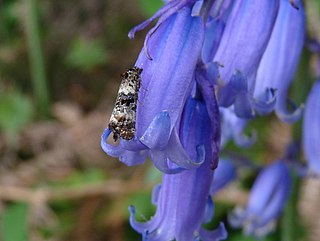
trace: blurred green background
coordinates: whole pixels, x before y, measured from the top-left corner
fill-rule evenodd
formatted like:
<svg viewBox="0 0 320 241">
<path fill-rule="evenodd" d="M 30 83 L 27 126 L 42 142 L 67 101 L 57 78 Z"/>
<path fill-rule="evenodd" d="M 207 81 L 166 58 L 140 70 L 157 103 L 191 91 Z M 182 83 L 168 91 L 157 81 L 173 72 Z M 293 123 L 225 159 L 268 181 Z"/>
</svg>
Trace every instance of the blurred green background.
<svg viewBox="0 0 320 241">
<path fill-rule="evenodd" d="M 128 205 L 133 204 L 137 206 L 138 219 L 143 220 L 148 219 L 156 210 L 151 204 L 151 187 L 162 179 L 160 173 L 153 168 L 150 162 L 137 167 L 127 167 L 115 159 L 107 156 L 100 150 L 100 136 L 107 123 L 114 104 L 120 79 L 120 73 L 133 65 L 141 49 L 146 31 L 137 34 L 134 42 L 128 39 L 127 34 L 130 29 L 154 13 L 162 4 L 162 0 L 37 0 L 0 0 L 0 200 L 0 241 L 53 240 L 100 241 L 104 240 L 119 241 L 141 240 L 141 236 L 133 231 L 128 222 Z M 252 129 L 259 130 L 259 137 L 263 140 L 256 145 L 251 157 L 266 163 L 282 155 L 286 145 L 291 136 L 291 126 L 277 122 L 273 116 L 268 119 L 253 122 L 248 132 Z M 219 220 L 226 221 L 228 212 L 234 207 L 237 201 L 244 205 L 255 174 L 251 173 L 244 173 L 240 191 L 233 186 L 229 191 L 217 197 L 216 216 L 210 227 L 216 227 Z M 281 222 L 280 228 L 265 240 L 303 240 L 305 229 L 289 216 L 289 221 L 284 218 Z M 243 236 L 239 230 L 230 231 L 229 240 L 254 240 Z M 303 60 L 300 75 L 307 76 L 306 70 L 309 62 L 307 54 Z M 297 87 L 297 99 L 302 101 L 307 92 L 307 87 L 301 98 L 301 85 Z M 293 197 L 294 208 L 287 215 L 295 215 L 297 199 Z M 289 237 L 293 234 L 295 238 L 281 238 L 289 226 Z M 275 136 L 269 132 L 283 133 L 275 143 Z M 231 144 L 230 150 L 240 150 Z"/>
</svg>

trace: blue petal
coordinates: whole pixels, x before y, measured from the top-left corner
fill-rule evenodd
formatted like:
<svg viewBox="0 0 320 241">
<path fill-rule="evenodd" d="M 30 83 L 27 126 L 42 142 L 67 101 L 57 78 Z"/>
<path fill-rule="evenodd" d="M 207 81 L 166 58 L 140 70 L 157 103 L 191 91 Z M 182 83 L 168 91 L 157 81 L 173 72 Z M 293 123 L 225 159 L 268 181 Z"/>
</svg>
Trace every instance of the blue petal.
<svg viewBox="0 0 320 241">
<path fill-rule="evenodd" d="M 227 20 L 225 28 L 217 51 L 215 55 L 214 60 L 225 66 L 220 70 L 221 78 L 221 85 L 223 86 L 229 82 L 236 69 L 240 71 L 251 80 L 251 77 L 255 75 L 258 66 L 263 53 L 266 47 L 271 34 L 278 11 L 279 5 L 279 0 L 260 0 L 252 4 L 252 0 L 244 0 L 240 1 L 234 1 L 232 11 Z M 251 89 L 251 83 L 249 83 L 249 89 Z"/>
<path fill-rule="evenodd" d="M 119 156 L 119 160 L 125 164 L 129 166 L 132 166 L 142 164 L 144 163 L 148 154 L 148 151 L 144 150 L 145 151 L 130 151 L 126 150 Z"/>
<path fill-rule="evenodd" d="M 191 16 L 201 16 L 201 8 L 202 10 L 204 0 L 197 0 L 193 6 Z"/>
<path fill-rule="evenodd" d="M 213 83 L 215 81 L 210 81 L 208 74 L 204 69 L 198 68 L 196 72 L 196 80 L 200 90 L 203 95 L 203 97 L 210 122 L 208 126 L 202 128 L 203 135 L 208 135 L 208 132 L 211 132 L 211 136 L 212 140 L 210 140 L 211 145 L 210 149 L 212 150 L 212 158 L 211 167 L 214 171 L 218 163 L 220 150 L 221 134 L 220 117 L 219 108 L 215 94 L 215 89 Z M 210 127 L 212 129 L 206 129 Z M 218 68 L 218 66 L 215 67 Z"/>
<path fill-rule="evenodd" d="M 231 78 L 230 82 L 225 86 L 220 88 L 218 97 L 220 106 L 227 107 L 234 105 L 234 111 L 237 116 L 241 118 L 248 119 L 254 118 L 257 112 L 262 115 L 269 114 L 273 110 L 276 103 L 275 92 L 273 89 L 266 89 L 264 96 L 259 99 L 254 98 L 252 93 L 249 89 L 248 84 L 248 79 L 241 71 L 236 71 Z"/>
<path fill-rule="evenodd" d="M 168 157 L 166 156 L 165 152 L 156 150 L 152 150 L 151 153 L 151 158 L 153 162 L 154 165 L 162 172 L 168 174 L 175 174 L 180 172 L 184 170 L 185 169 L 180 166 L 176 167 L 169 167 L 168 161 Z"/>
<path fill-rule="evenodd" d="M 304 116 L 303 125 L 303 146 L 309 170 L 313 174 L 320 175 L 320 133 L 320 82 L 318 79 L 314 84 L 307 100 L 306 105 Z"/>
<path fill-rule="evenodd" d="M 284 169 L 281 174 L 281 177 L 279 183 L 282 183 L 276 188 L 275 192 L 267 206 L 266 206 L 264 211 L 259 220 L 258 225 L 263 226 L 265 225 L 272 220 L 278 217 L 282 211 L 285 204 L 288 198 L 290 193 L 290 189 L 291 179 L 288 169 Z"/>
<path fill-rule="evenodd" d="M 289 171 L 285 163 L 279 161 L 274 163 L 265 169 L 263 171 L 257 178 L 251 191 L 251 192 L 248 204 L 248 213 L 254 213 L 259 216 L 262 215 L 262 211 L 266 208 L 271 196 L 275 188 L 281 184 L 280 180 L 282 175 L 284 175 Z"/>
<path fill-rule="evenodd" d="M 129 220 L 130 224 L 135 230 L 139 230 L 140 233 L 143 233 L 147 231 L 148 225 L 150 223 L 146 222 L 145 223 L 137 222 L 135 219 L 135 207 L 132 205 L 130 205 L 129 208 L 130 216 Z"/>
<path fill-rule="evenodd" d="M 137 138 L 136 136 L 131 140 L 125 140 L 121 139 L 120 142 L 120 146 L 124 149 L 130 151 L 140 151 L 145 150 L 148 148 L 140 142 Z"/>
<path fill-rule="evenodd" d="M 238 94 L 235 99 L 234 106 L 234 111 L 236 115 L 240 118 L 247 119 L 251 119 L 255 117 L 255 115 L 256 115 L 252 105 L 251 99 L 249 95 L 250 94 Z"/>
<path fill-rule="evenodd" d="M 276 113 L 281 120 L 288 122 L 292 122 L 297 120 L 301 116 L 302 112 L 301 107 L 290 112 L 287 109 L 287 91 L 291 82 L 293 79 L 305 39 L 305 16 L 303 7 L 300 0 L 297 1 L 297 5 L 299 6 L 299 10 L 293 8 L 289 1 L 285 0 L 280 0 L 280 4 L 279 13 L 268 45 L 259 65 L 254 92 L 254 96 L 258 98 L 264 93 L 267 88 L 277 89 L 277 94 Z"/>
<path fill-rule="evenodd" d="M 204 31 L 204 25 L 200 17 L 190 17 L 191 11 L 189 8 L 182 8 L 179 13 L 173 20 L 172 30 L 165 41 L 165 43 L 161 49 L 156 44 L 151 47 L 161 52 L 152 62 L 149 68 L 144 70 L 142 74 L 142 87 L 147 90 L 141 95 L 139 95 L 139 102 L 144 105 L 138 105 L 137 112 L 137 135 L 141 136 L 145 131 L 155 116 L 160 112 L 165 110 L 170 114 L 171 124 L 171 130 L 173 129 L 181 114 L 185 102 L 192 86 L 193 75 L 202 46 Z M 151 76 L 148 80 L 144 76 Z"/>
<path fill-rule="evenodd" d="M 166 155 L 168 159 L 176 164 L 180 167 L 187 169 L 193 169 L 198 167 L 204 162 L 205 158 L 205 149 L 203 145 L 197 146 L 196 147 L 196 159 L 194 160 L 191 159 L 189 154 L 188 154 L 180 141 L 180 139 L 176 131 L 174 130 L 170 138 L 168 145 L 165 150 Z M 194 150 L 189 150 L 192 151 Z"/>
<path fill-rule="evenodd" d="M 247 79 L 240 71 L 236 71 L 232 76 L 229 83 L 225 86 L 220 88 L 218 95 L 218 102 L 220 106 L 224 107 L 228 107 L 232 105 L 235 101 L 237 95 L 242 94 L 246 94 L 248 91 L 247 83 Z"/>
<path fill-rule="evenodd" d="M 209 63 L 205 64 L 207 79 L 212 80 L 212 84 L 217 85 L 218 79 L 220 78 L 219 69 L 221 67 L 223 67 L 217 62 L 207 62 Z"/>
<path fill-rule="evenodd" d="M 215 207 L 213 202 L 211 196 L 208 196 L 208 198 L 206 208 L 204 213 L 203 222 L 204 223 L 209 223 L 212 219 L 214 215 Z"/>
<path fill-rule="evenodd" d="M 246 210 L 237 209 L 229 218 L 230 224 L 234 227 L 238 227 L 243 226 L 245 234 L 249 235 L 253 235 L 257 237 L 262 237 L 272 230 L 274 227 L 273 223 L 283 209 L 285 204 L 289 197 L 291 182 L 290 172 L 286 164 L 282 161 L 277 161 L 266 168 L 259 174 L 250 193 L 249 201 Z"/>
<path fill-rule="evenodd" d="M 158 10 L 153 16 L 132 29 L 130 30 L 128 35 L 130 39 L 133 39 L 136 32 L 139 31 L 143 30 L 145 28 L 153 21 L 161 16 L 166 13 L 166 18 L 162 18 L 162 22 L 164 21 L 174 13 L 178 9 L 172 9 L 175 7 L 179 5 L 179 1 L 175 0 L 176 1 L 170 1 L 165 5 Z M 170 14 L 168 14 L 168 10 L 170 10 L 171 8 Z M 175 11 L 172 11 L 173 10 Z"/>
<path fill-rule="evenodd" d="M 277 94 L 277 90 L 271 88 L 267 88 L 266 90 L 265 88 L 265 92 L 263 96 L 259 98 L 252 98 L 252 104 L 254 109 L 261 115 L 266 115 L 272 112 L 273 111 L 276 104 L 277 97 L 276 92 Z"/>
<path fill-rule="evenodd" d="M 218 0 L 216 1 L 215 1 L 211 9 L 209 14 L 212 19 L 220 19 L 224 21 L 226 21 L 227 18 L 230 13 L 231 9 L 232 11 L 232 7 L 233 1 L 231 0 Z"/>
<path fill-rule="evenodd" d="M 202 60 L 205 64 L 212 61 L 215 54 L 219 45 L 220 40 L 225 26 L 225 22 L 219 19 L 217 20 L 213 20 L 207 23 L 206 26 L 205 37 L 203 46 L 202 51 Z"/>
<path fill-rule="evenodd" d="M 293 111 L 289 111 L 286 106 L 287 103 L 283 103 L 283 105 L 278 105 L 280 106 L 276 108 L 276 113 L 279 118 L 280 119 L 285 122 L 290 123 L 296 122 L 296 121 L 300 119 L 303 113 L 304 107 L 304 105 L 302 104 L 298 107 L 294 104 L 289 100 L 288 99 L 289 105 L 290 103 Z M 280 99 L 279 102 L 281 101 Z"/>
<path fill-rule="evenodd" d="M 107 143 L 107 140 L 111 132 L 108 128 L 106 128 L 103 133 L 101 137 L 101 142 L 100 144 L 104 152 L 113 157 L 117 157 L 121 155 L 125 150 L 119 145 L 118 146 L 114 146 Z"/>
<path fill-rule="evenodd" d="M 156 115 L 155 117 L 143 135 L 140 139 L 141 142 L 149 148 L 152 149 L 162 150 L 168 143 L 168 142 L 170 135 L 170 117 L 168 112 L 167 111 L 163 111 Z"/>
<path fill-rule="evenodd" d="M 160 190 L 161 190 L 161 184 L 157 184 L 159 185 L 155 185 L 152 192 L 152 204 L 155 205 L 158 203 Z"/>
<path fill-rule="evenodd" d="M 201 240 L 204 241 L 218 241 L 227 239 L 228 235 L 224 225 L 221 221 L 217 229 L 215 230 L 209 231 L 202 228 L 200 231 Z"/>
</svg>

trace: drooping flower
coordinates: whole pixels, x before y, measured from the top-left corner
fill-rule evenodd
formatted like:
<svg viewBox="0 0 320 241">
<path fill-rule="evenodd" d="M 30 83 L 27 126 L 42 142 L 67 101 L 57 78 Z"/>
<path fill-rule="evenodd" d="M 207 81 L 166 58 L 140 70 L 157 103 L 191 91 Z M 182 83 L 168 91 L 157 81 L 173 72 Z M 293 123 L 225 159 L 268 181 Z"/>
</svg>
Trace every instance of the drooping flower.
<svg viewBox="0 0 320 241">
<path fill-rule="evenodd" d="M 227 19 L 220 41 L 212 60 L 220 63 L 222 67 L 219 70 L 220 74 L 219 83 L 220 88 L 218 98 L 219 104 L 224 107 L 230 107 L 233 103 L 235 112 L 239 117 L 246 118 L 251 118 L 255 116 L 255 112 L 263 113 L 267 113 L 271 111 L 275 103 L 274 93 L 270 91 L 267 92 L 269 98 L 262 101 L 254 99 L 253 94 L 254 83 L 255 77 L 259 63 L 269 41 L 279 8 L 279 0 L 266 0 L 258 1 L 253 4 L 251 0 L 233 1 L 232 9 Z"/>
<path fill-rule="evenodd" d="M 270 37 L 277 13 L 278 12 L 279 2 L 274 0 L 270 1 L 265 0 L 256 2 L 253 5 L 251 1 L 245 0 L 240 1 L 236 1 L 228 18 L 226 24 L 219 46 L 214 56 L 214 60 L 219 62 L 224 66 L 220 71 L 222 81 L 224 85 L 228 83 L 235 72 L 237 70 L 241 71 L 245 76 L 250 77 L 254 74 Z M 252 21 L 253 18 L 256 21 Z"/>
<path fill-rule="evenodd" d="M 320 82 L 318 79 L 314 84 L 307 100 L 305 108 L 303 123 L 303 145 L 304 151 L 308 165 L 308 168 L 311 174 L 320 175 L 320 150 L 319 146 L 320 140 Z"/>
<path fill-rule="evenodd" d="M 256 78 L 256 81 L 254 89 L 254 96 L 257 98 L 264 99 L 266 90 L 275 88 L 277 97 L 275 109 L 278 116 L 282 121 L 292 122 L 298 119 L 302 113 L 302 108 L 296 108 L 291 114 L 287 109 L 287 92 L 291 82 L 293 79 L 305 39 L 305 15 L 303 6 L 300 0 L 295 1 L 296 7 L 292 6 L 288 0 L 280 0 L 280 6 L 279 11 L 273 31 L 267 47 L 260 62 Z"/>
<path fill-rule="evenodd" d="M 141 77 L 142 78 L 141 89 L 137 109 L 136 130 L 136 134 L 135 138 L 129 141 L 121 140 L 119 146 L 112 146 L 106 142 L 110 132 L 107 128 L 102 137 L 101 144 L 104 151 L 111 156 L 119 157 L 120 160 L 128 165 L 134 165 L 143 163 L 148 155 L 150 156 L 155 166 L 165 173 L 175 173 L 184 169 L 197 168 L 203 161 L 202 146 L 197 146 L 198 154 L 191 159 L 181 144 L 178 135 L 177 125 L 187 98 L 190 94 L 194 81 L 193 77 L 203 43 L 204 33 L 204 24 L 201 16 L 192 16 L 193 3 L 196 1 L 169 1 L 155 16 L 133 29 L 129 35 L 133 36 L 134 32 L 143 28 L 155 18 L 160 16 L 158 23 L 147 35 L 144 48 L 141 52 L 135 65 L 143 70 Z M 175 168 L 169 167 L 168 161 L 177 164 Z"/>
<path fill-rule="evenodd" d="M 196 147 L 201 143 L 205 143 L 204 148 L 205 159 L 201 166 L 196 169 L 190 170 L 186 170 L 177 174 L 164 174 L 161 187 L 153 194 L 155 198 L 157 206 L 157 210 L 155 215 L 151 220 L 144 223 L 139 223 L 135 221 L 134 216 L 135 212 L 134 207 L 130 207 L 131 216 L 130 221 L 133 228 L 144 236 L 144 240 L 153 241 L 169 240 L 192 241 L 197 239 L 205 241 L 221 240 L 226 238 L 226 232 L 222 223 L 220 225 L 217 230 L 213 231 L 204 230 L 200 225 L 207 220 L 212 212 L 212 204 L 209 197 L 211 184 L 214 171 L 210 168 L 213 159 L 217 158 L 218 153 L 214 151 L 219 143 L 215 140 L 219 128 L 213 128 L 219 124 L 218 107 L 214 95 L 211 95 L 212 98 L 204 101 L 203 96 L 200 91 L 195 90 L 193 96 L 189 98 L 184 108 L 179 127 L 179 136 L 188 154 L 192 157 L 197 156 Z M 210 116 L 216 116 L 212 120 Z M 213 113 L 209 114 L 213 109 Z M 205 103 L 211 103 L 210 105 Z"/>
<path fill-rule="evenodd" d="M 294 2 L 286 0 L 262 1 L 253 4 L 249 1 L 235 1 L 232 5 L 227 0 L 221 16 L 208 22 L 202 55 L 204 62 L 219 62 L 221 66 L 220 71 L 218 101 L 221 106 L 226 107 L 233 105 L 235 114 L 242 118 L 253 118 L 257 114 L 269 114 L 275 107 L 277 115 L 283 120 L 290 122 L 297 120 L 301 114 L 301 108 L 296 109 L 290 114 L 286 107 L 287 101 L 287 91 L 292 80 L 302 49 L 305 33 L 305 21 L 304 10 L 300 0 Z M 206 44 L 212 39 L 213 45 Z"/>
<path fill-rule="evenodd" d="M 290 195 L 291 179 L 289 168 L 285 162 L 280 160 L 273 163 L 264 169 L 258 176 L 251 190 L 248 203 L 246 209 L 237 208 L 234 213 L 230 215 L 229 222 L 234 227 L 242 227 L 245 234 L 248 235 L 252 235 L 256 237 L 262 237 L 274 229 L 276 220 L 283 209 Z"/>
</svg>

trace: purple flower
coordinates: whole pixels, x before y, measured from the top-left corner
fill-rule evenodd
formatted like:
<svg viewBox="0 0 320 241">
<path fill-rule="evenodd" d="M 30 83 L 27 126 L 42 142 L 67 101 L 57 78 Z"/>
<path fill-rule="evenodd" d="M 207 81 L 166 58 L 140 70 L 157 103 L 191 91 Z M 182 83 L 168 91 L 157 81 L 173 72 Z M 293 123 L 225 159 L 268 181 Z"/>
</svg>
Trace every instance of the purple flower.
<svg viewBox="0 0 320 241">
<path fill-rule="evenodd" d="M 249 119 L 255 117 L 256 113 L 267 114 L 275 109 L 278 116 L 284 121 L 293 122 L 301 116 L 301 108 L 296 109 L 290 114 L 286 107 L 287 102 L 286 94 L 293 77 L 300 55 L 304 41 L 305 25 L 304 9 L 299 0 L 293 5 L 287 0 L 259 1 L 253 4 L 248 0 L 243 0 L 232 3 L 226 1 L 221 8 L 220 15 L 207 22 L 202 58 L 205 63 L 212 62 L 220 63 L 218 83 L 219 87 L 218 98 L 219 105 L 226 107 L 233 105 L 235 114 L 239 117 Z"/>
<path fill-rule="evenodd" d="M 304 151 L 308 165 L 309 171 L 313 174 L 320 175 L 320 150 L 319 146 L 320 140 L 320 82 L 318 79 L 314 84 L 312 89 L 307 100 L 305 108 L 303 124 L 303 145 Z"/>
<path fill-rule="evenodd" d="M 191 157 L 187 154 L 179 138 L 179 122 L 183 108 L 194 84 L 194 75 L 203 44 L 204 32 L 204 24 L 201 16 L 192 16 L 192 10 L 194 1 L 170 1 L 150 19 L 133 29 L 128 36 L 133 36 L 136 31 L 142 29 L 154 19 L 160 16 L 159 20 L 155 27 L 149 31 L 147 35 L 144 48 L 141 52 L 135 65 L 143 70 L 141 77 L 142 81 L 138 100 L 135 138 L 129 141 L 121 140 L 119 146 L 113 146 L 105 142 L 111 132 L 107 128 L 102 137 L 101 144 L 104 151 L 111 156 L 119 157 L 120 160 L 128 165 L 134 165 L 143 163 L 148 155 L 150 156 L 155 166 L 165 173 L 175 173 L 185 169 L 190 169 L 198 167 L 204 160 L 203 147 L 204 143 L 201 141 L 195 148 L 196 154 Z M 168 165 L 174 163 L 177 165 Z"/>
<path fill-rule="evenodd" d="M 204 37 L 205 25 L 203 21 L 211 10 L 212 1 L 168 1 L 166 5 L 153 17 L 135 28 L 128 35 L 133 36 L 134 32 L 143 28 L 157 16 L 159 20 L 155 27 L 149 31 L 146 38 L 144 48 L 141 52 L 135 65 L 143 70 L 141 76 L 142 81 L 138 101 L 135 138 L 129 141 L 121 140 L 118 146 L 109 145 L 106 141 L 111 132 L 107 128 L 101 137 L 101 145 L 104 151 L 110 155 L 117 157 L 129 166 L 143 163 L 146 157 L 150 157 L 156 167 L 164 173 L 161 187 L 156 187 L 153 196 L 153 202 L 157 204 L 157 210 L 155 216 L 149 221 L 145 223 L 137 223 L 134 218 L 135 212 L 134 207 L 130 207 L 131 216 L 130 221 L 133 228 L 143 235 L 143 240 L 157 241 L 168 240 L 220 240 L 226 238 L 226 232 L 222 222 L 217 229 L 212 231 L 204 230 L 201 225 L 211 219 L 213 215 L 213 204 L 210 197 L 210 191 L 214 170 L 217 166 L 219 158 L 220 134 L 220 125 L 219 112 L 213 83 L 216 82 L 218 66 L 214 63 L 203 64 L 200 60 Z"/>
<path fill-rule="evenodd" d="M 249 200 L 246 209 L 237 208 L 234 213 L 230 215 L 229 222 L 234 227 L 243 227 L 245 235 L 252 235 L 257 237 L 261 237 L 272 231 L 275 226 L 275 222 L 283 209 L 290 195 L 291 179 L 289 168 L 283 161 L 277 161 L 265 168 L 258 176 L 251 190 Z"/>
<path fill-rule="evenodd" d="M 251 118 L 255 116 L 255 112 L 266 113 L 270 112 L 273 108 L 275 100 L 273 92 L 268 91 L 268 99 L 261 101 L 253 98 L 253 92 L 255 77 L 261 58 L 265 50 L 272 32 L 278 11 L 279 5 L 279 0 L 264 0 L 258 1 L 253 4 L 251 0 L 235 1 L 232 5 L 232 9 L 229 14 L 218 46 L 213 58 L 213 61 L 219 62 L 223 67 L 219 68 L 220 76 L 218 83 L 220 87 L 218 98 L 219 104 L 224 107 L 228 107 L 234 104 L 234 111 L 239 117 L 246 118 Z"/>
<path fill-rule="evenodd" d="M 217 230 L 213 231 L 204 230 L 200 225 L 207 220 L 213 214 L 212 210 L 213 206 L 210 198 L 208 199 L 214 171 L 210 168 L 213 159 L 217 158 L 218 153 L 214 151 L 213 145 L 219 144 L 214 140 L 219 128 L 213 128 L 218 124 L 219 120 L 218 115 L 212 120 L 209 113 L 214 107 L 217 114 L 218 108 L 215 99 L 206 99 L 212 106 L 208 106 L 204 100 L 201 91 L 195 90 L 187 102 L 184 108 L 180 123 L 179 135 L 183 145 L 191 157 L 197 156 L 196 147 L 200 143 L 204 143 L 204 151 L 205 159 L 201 166 L 193 170 L 187 170 L 177 174 L 164 174 L 160 190 L 158 186 L 153 194 L 153 199 L 157 205 L 157 210 L 155 216 L 149 221 L 142 223 L 135 221 L 134 216 L 135 212 L 134 207 L 130 207 L 131 216 L 130 221 L 133 228 L 138 232 L 143 234 L 144 240 L 152 241 L 175 240 L 192 241 L 198 239 L 205 241 L 220 240 L 226 238 L 226 232 L 222 223 L 220 225 Z M 213 94 L 211 97 L 215 98 Z"/>
<path fill-rule="evenodd" d="M 255 74 L 257 68 L 260 60 L 270 37 L 279 7 L 279 1 L 275 0 L 264 0 L 255 2 L 255 4 L 248 0 L 243 0 L 234 2 L 231 13 L 227 20 L 225 28 L 217 51 L 214 57 L 214 61 L 221 63 L 224 67 L 220 69 L 221 79 L 224 85 L 230 81 L 236 70 L 241 71 L 245 76 L 250 77 Z M 256 21 L 252 21 L 253 18 Z"/>
<path fill-rule="evenodd" d="M 280 6 L 279 11 L 273 31 L 267 47 L 260 62 L 256 78 L 256 81 L 254 89 L 254 96 L 257 98 L 264 99 L 266 98 L 265 94 L 267 89 L 275 89 L 277 98 L 275 109 L 278 116 L 281 120 L 289 122 L 297 120 L 302 115 L 302 108 L 295 109 L 291 114 L 286 108 L 287 102 L 287 92 L 290 84 L 293 79 L 303 46 L 305 37 L 305 16 L 304 9 L 300 0 L 294 2 L 298 8 L 294 8 L 288 0 L 280 0 Z"/>
</svg>

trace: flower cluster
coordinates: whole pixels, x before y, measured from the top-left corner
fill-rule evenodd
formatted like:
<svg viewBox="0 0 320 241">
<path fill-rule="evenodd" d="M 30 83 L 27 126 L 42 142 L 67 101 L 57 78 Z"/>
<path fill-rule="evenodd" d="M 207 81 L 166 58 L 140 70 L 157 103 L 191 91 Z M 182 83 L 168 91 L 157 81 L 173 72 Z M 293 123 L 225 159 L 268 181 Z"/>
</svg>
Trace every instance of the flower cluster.
<svg viewBox="0 0 320 241">
<path fill-rule="evenodd" d="M 130 207 L 130 222 L 133 228 L 142 235 L 144 240 L 154 241 L 223 240 L 227 235 L 223 222 L 214 230 L 203 229 L 202 224 L 210 221 L 214 213 L 213 203 L 211 197 L 237 177 L 233 161 L 220 159 L 220 150 L 232 139 L 239 147 L 247 147 L 253 144 L 257 138 L 255 133 L 248 137 L 243 132 L 249 120 L 259 115 L 265 115 L 275 111 L 280 120 L 294 123 L 302 114 L 302 107 L 297 108 L 287 99 L 287 91 L 294 76 L 305 39 L 305 20 L 304 9 L 300 0 L 261 0 L 253 2 L 249 0 L 230 1 L 212 0 L 172 0 L 167 2 L 152 17 L 132 29 L 129 33 L 130 38 L 157 19 L 157 23 L 147 33 L 143 48 L 135 64 L 138 68 L 143 69 L 136 113 L 136 130 L 134 138 L 130 140 L 120 139 L 118 146 L 106 142 L 111 132 L 107 127 L 101 138 L 101 145 L 104 151 L 129 166 L 143 164 L 148 157 L 163 174 L 162 184 L 154 188 L 153 201 L 158 207 L 153 219 L 141 224 L 135 220 L 135 207 Z M 238 227 L 242 226 L 247 234 L 261 236 L 267 233 L 280 213 L 290 194 L 290 170 L 284 159 L 273 163 L 262 171 L 253 186 L 247 208 L 235 212 L 230 218 L 230 223 Z M 316 142 L 320 135 L 305 131 L 305 150 L 312 167 L 319 172 L 319 150 L 309 142 Z M 305 115 L 305 124 L 319 127 L 320 118 L 313 118 L 313 113 L 307 109 Z M 307 103 L 319 103 L 320 84 L 316 83 Z M 287 104 L 291 104 L 291 111 L 287 109 Z"/>
</svg>

